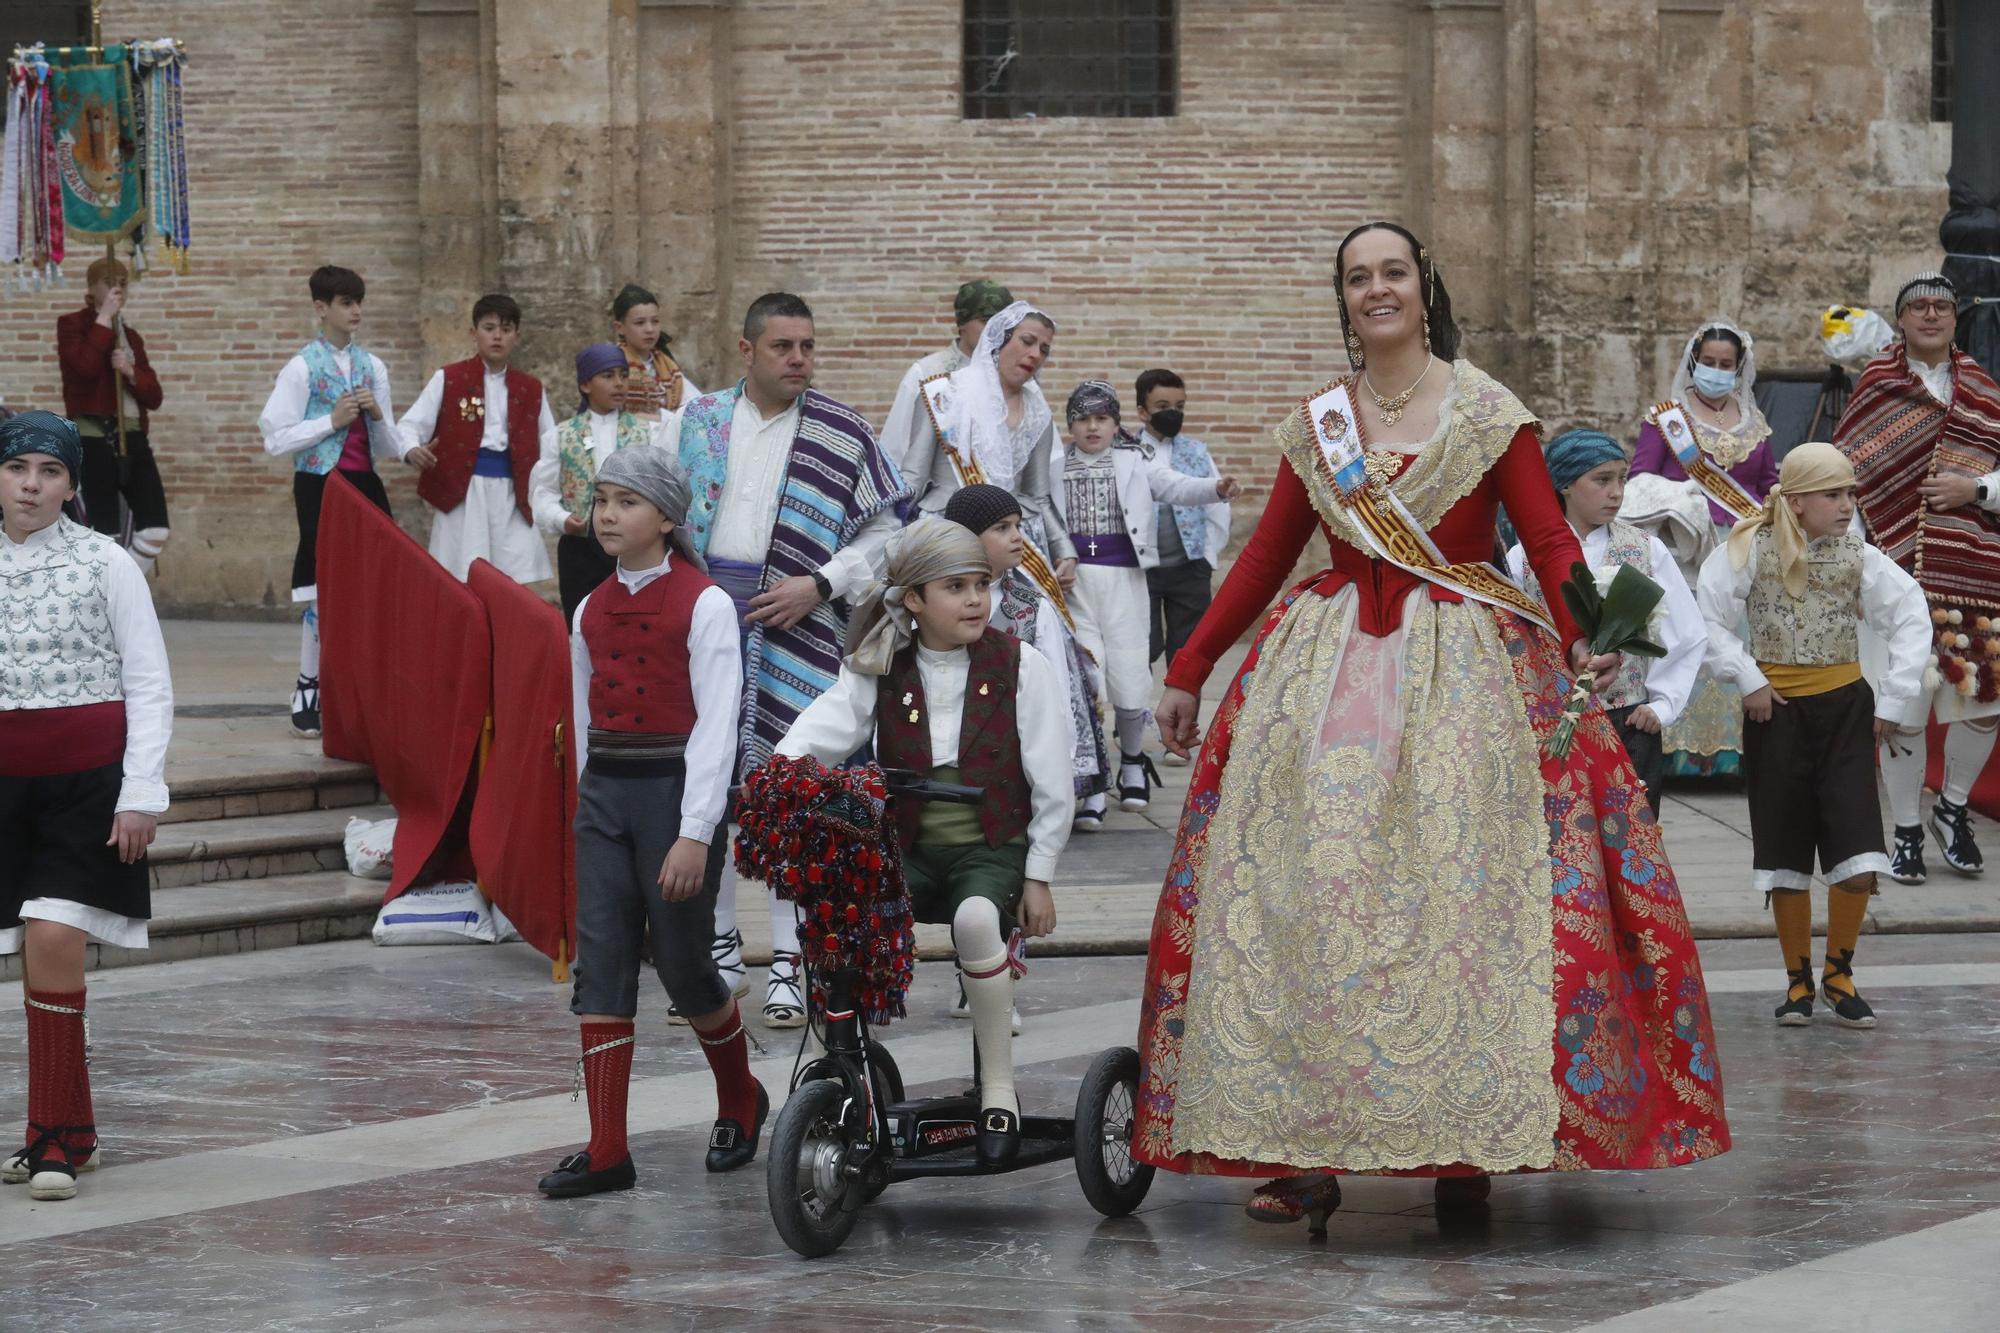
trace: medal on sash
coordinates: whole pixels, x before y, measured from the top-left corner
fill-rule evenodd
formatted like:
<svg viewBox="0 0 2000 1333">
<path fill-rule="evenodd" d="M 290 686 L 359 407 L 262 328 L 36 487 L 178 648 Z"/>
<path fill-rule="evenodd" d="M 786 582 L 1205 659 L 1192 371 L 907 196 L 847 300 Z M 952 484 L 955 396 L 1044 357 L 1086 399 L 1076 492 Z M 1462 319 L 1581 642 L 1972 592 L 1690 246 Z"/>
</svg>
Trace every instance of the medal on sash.
<svg viewBox="0 0 2000 1333">
<path fill-rule="evenodd" d="M 1740 520 L 1756 515 L 1763 508 L 1726 471 L 1718 467 L 1703 453 L 1686 412 L 1679 404 L 1670 401 L 1656 405 L 1651 415 L 1652 421 L 1684 470 L 1714 502 Z"/>
<path fill-rule="evenodd" d="M 1496 568 L 1484 562 L 1450 563 L 1386 481 L 1378 484 L 1369 480 L 1366 451 L 1348 381 L 1342 380 L 1303 405 L 1314 434 L 1321 471 L 1374 556 L 1469 599 L 1504 608 L 1554 633 L 1556 627 L 1548 611 Z"/>
</svg>

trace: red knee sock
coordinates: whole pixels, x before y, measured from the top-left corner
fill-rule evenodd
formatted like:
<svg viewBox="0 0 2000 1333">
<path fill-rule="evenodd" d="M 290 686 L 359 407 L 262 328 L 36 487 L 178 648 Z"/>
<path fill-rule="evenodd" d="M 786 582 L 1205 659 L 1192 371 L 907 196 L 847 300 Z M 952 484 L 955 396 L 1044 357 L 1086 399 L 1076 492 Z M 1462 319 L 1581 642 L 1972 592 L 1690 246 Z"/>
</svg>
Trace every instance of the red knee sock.
<svg viewBox="0 0 2000 1333">
<path fill-rule="evenodd" d="M 629 1157 L 627 1126 L 630 1075 L 634 1051 L 634 1024 L 629 1020 L 621 1022 L 583 1024 L 581 1030 L 583 1072 L 592 1134 L 586 1149 L 593 1169 L 604 1169 Z"/>
<path fill-rule="evenodd" d="M 31 1145 L 46 1132 L 61 1136 L 66 1126 L 81 1122 L 88 1111 L 78 1111 L 77 1088 L 85 1086 L 83 1014 L 84 992 L 25 991 L 29 1054 L 28 1123 L 25 1142 Z"/>
<path fill-rule="evenodd" d="M 747 1039 L 738 1008 L 733 1002 L 729 1015 L 716 1029 L 696 1032 L 716 1082 L 718 1107 L 717 1118 L 733 1120 L 748 1133 L 756 1123 L 758 1104 L 758 1085 L 749 1068 Z"/>
</svg>

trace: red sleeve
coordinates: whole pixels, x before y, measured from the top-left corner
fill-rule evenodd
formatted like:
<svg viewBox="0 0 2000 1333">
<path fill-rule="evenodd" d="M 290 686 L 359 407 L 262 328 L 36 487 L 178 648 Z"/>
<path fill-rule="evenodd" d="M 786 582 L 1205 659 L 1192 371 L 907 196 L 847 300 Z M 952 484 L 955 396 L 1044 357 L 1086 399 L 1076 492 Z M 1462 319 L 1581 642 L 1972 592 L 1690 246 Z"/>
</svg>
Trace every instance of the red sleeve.
<svg viewBox="0 0 2000 1333">
<path fill-rule="evenodd" d="M 1583 637 L 1557 590 L 1570 578 L 1572 565 L 1584 562 L 1580 544 L 1564 516 L 1533 428 L 1525 425 L 1518 430 L 1490 475 L 1523 545 L 1525 554 L 1543 588 L 1548 591 L 1559 640 L 1565 649 Z"/>
<path fill-rule="evenodd" d="M 163 400 L 163 392 L 159 381 L 151 366 L 142 340 L 136 332 L 128 328 L 127 337 L 134 357 L 134 373 L 132 379 L 133 396 L 142 408 L 149 412 L 160 410 Z"/>
<path fill-rule="evenodd" d="M 1304 485 L 1288 463 L 1281 463 L 1270 497 L 1257 526 L 1188 643 L 1174 659 L 1166 678 L 1166 686 L 1198 693 L 1217 661 L 1271 604 L 1317 526 L 1317 519 Z"/>
<path fill-rule="evenodd" d="M 97 323 L 94 316 L 80 325 L 69 321 L 58 321 L 58 353 L 63 372 L 85 382 L 93 382 L 106 374 L 114 340 L 112 330 Z"/>
</svg>

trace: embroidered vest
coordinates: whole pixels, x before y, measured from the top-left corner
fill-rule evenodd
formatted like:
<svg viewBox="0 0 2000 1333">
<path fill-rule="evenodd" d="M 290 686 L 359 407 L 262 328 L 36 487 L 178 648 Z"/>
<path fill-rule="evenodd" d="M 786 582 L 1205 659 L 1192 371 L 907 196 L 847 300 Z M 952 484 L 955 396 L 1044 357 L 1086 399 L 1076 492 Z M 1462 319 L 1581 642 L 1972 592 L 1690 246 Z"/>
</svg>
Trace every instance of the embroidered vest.
<svg viewBox="0 0 2000 1333">
<path fill-rule="evenodd" d="M 122 663 L 109 615 L 106 588 L 109 561 L 127 558 L 113 540 L 62 517 L 52 538 L 19 546 L 0 541 L 0 708 L 18 710 L 74 707 L 122 700 Z"/>
<path fill-rule="evenodd" d="M 580 625 L 593 666 L 588 695 L 590 726 L 601 730 L 686 737 L 697 719 L 690 687 L 688 641 L 695 603 L 712 581 L 685 561 L 674 561 L 668 572 L 632 594 L 615 574 L 591 592 Z"/>
<path fill-rule="evenodd" d="M 1618 566 L 1630 565 L 1650 578 L 1652 563 L 1650 541 L 1645 531 L 1615 518 L 1607 527 L 1607 564 Z M 1603 707 L 1608 710 L 1633 706 L 1647 702 L 1650 696 L 1644 680 L 1649 659 L 1627 654 L 1611 687 L 1598 695 Z M 1546 605 L 1554 606 L 1541 587 L 1531 566 L 1524 563 L 1524 581 L 1526 589 Z"/>
<path fill-rule="evenodd" d="M 332 415 L 336 401 L 351 389 L 370 385 L 373 359 L 358 343 L 349 343 L 351 376 L 342 377 L 331 346 L 322 336 L 307 344 L 300 353 L 308 372 L 308 399 L 304 412 L 305 421 Z M 345 428 L 334 430 L 311 446 L 294 454 L 295 470 L 324 476 L 332 472 L 340 461 L 349 437 L 358 431 L 362 437 L 361 456 L 370 457 L 367 441 L 367 418 L 364 412 Z"/>
<path fill-rule="evenodd" d="M 1862 538 L 1849 534 L 1812 541 L 1808 548 L 1808 582 L 1804 598 L 1792 598 L 1783 585 L 1776 549 L 1768 531 L 1759 531 L 1754 547 L 1755 575 L 1747 600 L 1751 653 L 1758 662 L 1802 666 L 1839 666 L 1858 660 L 1863 554 Z"/>
<path fill-rule="evenodd" d="M 434 437 L 437 463 L 419 476 L 418 495 L 439 512 L 451 512 L 464 502 L 486 431 L 485 371 L 482 359 L 474 357 L 444 367 L 441 402 Z M 524 519 L 532 520 L 529 505 L 529 476 L 539 456 L 538 426 L 543 393 L 540 381 L 510 367 L 506 372 L 508 456 L 516 507 Z"/>
<path fill-rule="evenodd" d="M 589 515 L 593 501 L 596 465 L 590 414 L 585 410 L 557 426 L 560 500 L 565 510 L 580 519 Z M 650 434 L 648 424 L 628 412 L 620 411 L 617 420 L 614 452 L 649 442 Z"/>
<path fill-rule="evenodd" d="M 1020 657 L 1019 641 L 990 626 L 971 647 L 957 763 L 961 783 L 984 788 L 987 795 L 978 807 L 979 825 L 989 846 L 999 847 L 1021 837 L 1027 832 L 1031 808 L 1031 791 L 1021 757 L 1015 707 Z M 929 773 L 935 766 L 930 746 L 929 723 L 915 644 L 899 653 L 877 687 L 877 748 L 882 765 Z M 899 840 L 906 850 L 915 844 L 924 811 L 920 801 L 902 801 L 896 811 Z"/>
</svg>

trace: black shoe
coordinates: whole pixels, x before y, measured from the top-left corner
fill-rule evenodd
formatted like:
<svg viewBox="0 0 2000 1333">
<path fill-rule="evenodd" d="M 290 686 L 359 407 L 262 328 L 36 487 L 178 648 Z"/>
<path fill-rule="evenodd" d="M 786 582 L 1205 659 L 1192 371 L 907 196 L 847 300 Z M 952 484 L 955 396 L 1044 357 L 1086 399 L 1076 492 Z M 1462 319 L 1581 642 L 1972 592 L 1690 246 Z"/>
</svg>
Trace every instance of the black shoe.
<svg viewBox="0 0 2000 1333">
<path fill-rule="evenodd" d="M 1929 821 L 1930 832 L 1938 839 L 1944 861 L 1953 871 L 1968 877 L 1983 874 L 1983 859 L 1972 834 L 1968 813 L 1965 806 L 1951 803 L 1940 797 L 1935 803 Z"/>
<path fill-rule="evenodd" d="M 768 1094 L 760 1083 L 758 1089 L 758 1105 L 755 1125 L 746 1135 L 741 1125 L 733 1119 L 718 1119 L 712 1129 L 704 1167 L 710 1173 L 724 1173 L 741 1168 L 754 1160 L 763 1126 L 768 1116 L 770 1105 Z"/>
<path fill-rule="evenodd" d="M 1148 808 L 1150 789 L 1164 784 L 1150 757 L 1142 752 L 1137 755 L 1120 754 L 1119 794 L 1121 809 L 1128 812 L 1141 812 Z"/>
<path fill-rule="evenodd" d="M 977 1158 L 982 1165 L 999 1166 L 1011 1163 L 1019 1153 L 1021 1132 L 1019 1115 L 1002 1108 L 988 1108 L 981 1111 L 976 1141 Z"/>
<path fill-rule="evenodd" d="M 1922 826 L 1895 826 L 1895 846 L 1891 854 L 1890 878 L 1901 884 L 1921 884 L 1927 880 L 1927 871 L 1923 856 L 1924 839 Z"/>
<path fill-rule="evenodd" d="M 1780 1026 L 1808 1026 L 1813 1019 L 1815 986 L 1809 959 L 1803 959 L 1801 968 L 1788 970 L 1789 982 L 1788 999 L 1773 1012 Z M 1796 996 L 1791 993 L 1802 988 L 1804 993 Z"/>
<path fill-rule="evenodd" d="M 304 737 L 318 737 L 322 734 L 319 678 L 300 675 L 297 680 L 291 706 L 291 724 L 295 734 Z"/>
<path fill-rule="evenodd" d="M 552 1198 L 578 1197 L 603 1192 L 631 1189 L 636 1183 L 636 1169 L 629 1154 L 617 1163 L 601 1169 L 592 1169 L 588 1151 L 579 1151 L 562 1159 L 554 1170 L 540 1178 L 537 1187 L 545 1196 Z"/>
<path fill-rule="evenodd" d="M 1853 988 L 1852 950 L 1843 950 L 1838 956 L 1828 956 L 1820 988 L 1823 996 L 1832 1007 L 1837 1021 L 1850 1028 L 1871 1029 L 1876 1025 L 1876 1019 L 1871 1007 L 1855 992 L 1837 990 L 1825 984 L 1828 979 L 1837 977 L 1846 979 L 1847 985 Z"/>
</svg>

